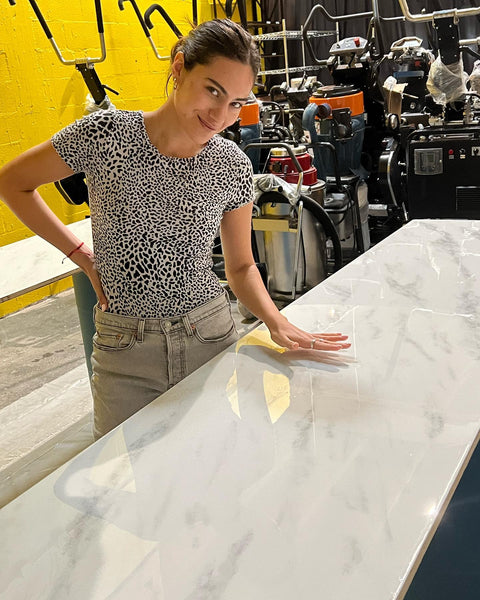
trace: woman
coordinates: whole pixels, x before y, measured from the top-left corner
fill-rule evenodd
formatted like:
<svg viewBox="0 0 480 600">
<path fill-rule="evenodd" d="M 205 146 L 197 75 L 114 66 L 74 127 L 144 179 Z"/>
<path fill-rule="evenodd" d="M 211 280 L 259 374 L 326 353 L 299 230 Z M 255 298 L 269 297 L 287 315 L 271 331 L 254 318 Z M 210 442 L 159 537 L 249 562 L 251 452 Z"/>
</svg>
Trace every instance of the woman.
<svg viewBox="0 0 480 600">
<path fill-rule="evenodd" d="M 214 20 L 202 24 L 178 41 L 171 54 L 173 90 L 164 104 L 154 112 L 102 111 L 86 116 L 10 162 L 0 171 L 0 195 L 16 215 L 31 229 L 61 250 L 88 275 L 100 302 L 95 309 L 96 332 L 92 357 L 95 437 L 100 437 L 237 339 L 228 300 L 211 268 L 212 245 L 219 226 L 228 282 L 236 297 L 267 326 L 274 342 L 289 349 L 339 350 L 349 346 L 341 334 L 311 334 L 300 330 L 281 315 L 267 293 L 253 259 L 250 240 L 253 191 L 251 166 L 245 154 L 234 144 L 216 135 L 235 122 L 254 84 L 259 65 L 259 53 L 250 35 L 230 20 Z M 89 190 L 94 253 L 75 237 L 46 206 L 37 190 L 40 185 L 65 178 L 75 172 L 85 172 Z"/>
</svg>

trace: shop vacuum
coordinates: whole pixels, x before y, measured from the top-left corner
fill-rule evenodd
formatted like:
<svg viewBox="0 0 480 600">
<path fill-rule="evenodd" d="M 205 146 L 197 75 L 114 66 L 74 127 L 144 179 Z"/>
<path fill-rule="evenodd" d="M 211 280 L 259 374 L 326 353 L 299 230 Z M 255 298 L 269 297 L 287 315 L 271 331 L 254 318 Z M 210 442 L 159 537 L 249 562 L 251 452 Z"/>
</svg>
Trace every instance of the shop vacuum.
<svg viewBox="0 0 480 600">
<path fill-rule="evenodd" d="M 288 303 L 315 286 L 342 266 L 342 248 L 335 225 L 323 207 L 325 183 L 317 178 L 317 170 L 312 164 L 312 159 L 304 146 L 295 146 L 282 142 L 248 144 L 244 151 L 269 148 L 270 152 L 264 173 L 254 175 L 256 196 L 252 221 L 252 245 L 256 262 L 260 270 L 264 272 L 266 285 L 270 295 L 280 306 Z"/>
<path fill-rule="evenodd" d="M 326 182 L 324 208 L 336 226 L 345 259 L 350 260 L 368 249 L 370 245 L 368 218 L 368 190 L 361 162 L 361 156 L 365 130 L 363 93 L 351 85 L 321 86 L 310 98 L 302 120 L 305 136 L 311 147 L 318 176 Z"/>
</svg>

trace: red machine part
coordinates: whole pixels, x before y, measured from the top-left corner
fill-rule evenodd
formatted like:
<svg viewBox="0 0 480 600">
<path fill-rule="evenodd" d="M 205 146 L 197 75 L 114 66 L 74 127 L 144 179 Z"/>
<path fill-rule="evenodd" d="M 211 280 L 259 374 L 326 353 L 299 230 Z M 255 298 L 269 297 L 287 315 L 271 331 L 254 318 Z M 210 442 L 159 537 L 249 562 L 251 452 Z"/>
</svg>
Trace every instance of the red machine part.
<svg viewBox="0 0 480 600">
<path fill-rule="evenodd" d="M 299 174 L 292 160 L 287 151 L 282 147 L 272 149 L 268 165 L 268 171 L 284 179 L 289 183 L 298 183 Z M 303 145 L 293 149 L 296 157 L 303 171 L 303 185 L 307 186 L 314 185 L 318 180 L 316 168 L 312 164 L 312 158 Z"/>
</svg>

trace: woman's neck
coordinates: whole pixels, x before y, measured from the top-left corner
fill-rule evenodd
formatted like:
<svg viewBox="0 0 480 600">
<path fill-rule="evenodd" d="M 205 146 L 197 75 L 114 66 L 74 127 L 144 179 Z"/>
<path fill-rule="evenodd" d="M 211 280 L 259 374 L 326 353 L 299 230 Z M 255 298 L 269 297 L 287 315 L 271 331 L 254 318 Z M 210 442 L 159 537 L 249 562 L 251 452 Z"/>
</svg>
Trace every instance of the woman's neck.
<svg viewBox="0 0 480 600">
<path fill-rule="evenodd" d="M 182 129 L 180 125 L 177 121 L 178 117 L 169 99 L 160 108 L 154 111 L 144 113 L 144 120 L 147 133 L 151 142 L 164 156 L 168 156 L 182 158 L 188 158 L 197 155 L 206 146 L 194 144 L 191 139 L 186 139 L 187 136 L 182 135 Z"/>
</svg>

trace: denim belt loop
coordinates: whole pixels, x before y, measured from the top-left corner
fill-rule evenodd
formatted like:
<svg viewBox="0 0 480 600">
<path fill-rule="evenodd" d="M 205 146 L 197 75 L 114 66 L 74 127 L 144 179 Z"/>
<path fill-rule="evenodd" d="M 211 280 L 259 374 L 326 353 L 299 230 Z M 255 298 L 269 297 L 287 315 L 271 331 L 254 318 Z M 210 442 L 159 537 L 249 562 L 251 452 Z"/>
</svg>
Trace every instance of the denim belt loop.
<svg viewBox="0 0 480 600">
<path fill-rule="evenodd" d="M 140 343 L 144 341 L 144 339 L 145 319 L 139 319 L 138 324 L 136 335 L 136 340 Z"/>
<path fill-rule="evenodd" d="M 184 315 L 183 317 L 182 315 L 182 319 L 185 330 L 188 336 L 193 336 L 193 329 L 189 319 L 188 315 Z"/>
</svg>

